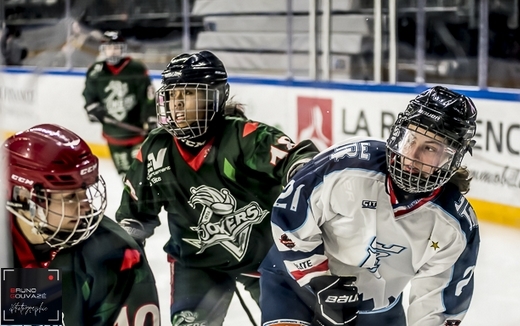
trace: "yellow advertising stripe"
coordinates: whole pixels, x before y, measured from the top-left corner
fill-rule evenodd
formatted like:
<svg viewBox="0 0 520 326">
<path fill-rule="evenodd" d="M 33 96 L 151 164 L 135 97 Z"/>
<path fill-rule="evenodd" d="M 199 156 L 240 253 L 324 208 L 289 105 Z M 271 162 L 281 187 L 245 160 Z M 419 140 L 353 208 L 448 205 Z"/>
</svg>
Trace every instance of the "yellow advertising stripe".
<svg viewBox="0 0 520 326">
<path fill-rule="evenodd" d="M 520 228 L 520 207 L 515 207 L 497 203 L 490 202 L 472 198 L 467 198 L 473 207 L 479 221 L 486 221 L 500 224 L 517 228 Z"/>
<path fill-rule="evenodd" d="M 94 154 L 95 155 L 99 158 L 111 158 L 109 149 L 107 145 L 105 144 L 98 144 L 88 143 L 89 146 Z"/>
<path fill-rule="evenodd" d="M 14 132 L 8 131 L 3 131 L 1 135 L 2 136 L 2 140 L 4 140 L 8 138 L 9 137 L 14 134 Z"/>
</svg>

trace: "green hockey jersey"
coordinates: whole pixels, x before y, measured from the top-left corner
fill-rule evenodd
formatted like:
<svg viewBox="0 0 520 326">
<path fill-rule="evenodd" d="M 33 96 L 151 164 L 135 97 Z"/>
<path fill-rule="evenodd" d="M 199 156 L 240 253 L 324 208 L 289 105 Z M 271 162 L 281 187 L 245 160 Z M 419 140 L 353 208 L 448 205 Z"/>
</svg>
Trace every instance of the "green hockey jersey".
<svg viewBox="0 0 520 326">
<path fill-rule="evenodd" d="M 62 292 L 63 324 L 67 326 L 160 326 L 159 302 L 154 277 L 141 248 L 120 226 L 108 217 L 104 217 L 98 227 L 89 238 L 69 248 L 54 252 L 46 244 L 31 246 L 21 239 L 22 235 L 13 228 L 13 238 L 16 244 L 14 249 L 15 257 L 15 267 L 36 268 L 40 267 L 60 269 L 62 277 Z"/>
<path fill-rule="evenodd" d="M 207 268 L 228 272 L 242 273 L 255 271 L 272 244 L 270 213 L 272 205 L 280 193 L 287 174 L 292 167 L 313 157 L 318 151 L 312 142 L 307 140 L 295 145 L 290 138 L 277 129 L 261 123 L 233 117 L 226 117 L 215 136 L 196 154 L 186 151 L 177 139 L 161 128 L 151 132 L 126 175 L 125 186 L 121 204 L 116 214 L 116 220 L 133 219 L 140 221 L 144 226 L 148 236 L 152 235 L 154 228 L 160 224 L 158 215 L 162 209 L 166 210 L 171 238 L 163 249 L 178 262 L 190 267 Z"/>
<path fill-rule="evenodd" d="M 155 104 L 155 95 L 153 86 L 147 72 L 147 68 L 140 62 L 126 57 L 121 63 L 116 66 L 107 65 L 105 62 L 95 62 L 87 71 L 85 85 L 83 95 L 87 106 L 93 103 L 99 102 L 104 104 L 110 117 L 118 121 L 123 122 L 141 128 L 149 121 L 149 117 L 155 119 L 156 115 Z M 103 123 L 103 132 L 109 143 L 111 138 L 116 139 L 126 139 L 141 136 L 138 132 L 128 130 L 112 124 Z"/>
</svg>

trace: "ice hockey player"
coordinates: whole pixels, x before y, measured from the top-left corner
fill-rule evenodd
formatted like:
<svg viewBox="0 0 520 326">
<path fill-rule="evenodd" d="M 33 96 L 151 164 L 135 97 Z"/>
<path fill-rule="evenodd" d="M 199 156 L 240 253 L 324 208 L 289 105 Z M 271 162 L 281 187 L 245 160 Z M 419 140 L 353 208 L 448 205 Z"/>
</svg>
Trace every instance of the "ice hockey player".
<svg viewBox="0 0 520 326">
<path fill-rule="evenodd" d="M 157 92 L 157 111 L 159 128 L 150 133 L 126 176 L 124 194 L 115 218 L 142 244 L 160 223 L 158 215 L 163 208 L 166 212 L 171 237 L 164 248 L 170 257 L 172 294 L 171 317 L 174 325 L 222 325 L 238 280 L 258 303 L 259 296 L 258 266 L 273 243 L 270 228 L 270 210 L 288 176 L 318 152 L 312 141 L 303 141 L 296 144 L 280 130 L 263 123 L 246 119 L 240 106 L 228 100 L 229 87 L 225 65 L 209 50 L 175 56 L 163 71 L 161 88 Z"/>
<path fill-rule="evenodd" d="M 411 100 L 405 111 L 398 115 L 386 142 L 368 138 L 346 140 L 322 152 L 297 172 L 274 204 L 272 223 L 275 245 L 261 265 L 261 308 L 263 325 L 309 325 L 448 326 L 459 325 L 470 305 L 474 284 L 473 276 L 479 245 L 479 229 L 474 211 L 464 195 L 469 189 L 469 172 L 461 163 L 465 154 L 472 151 L 476 129 L 477 111 L 470 98 L 443 87 L 437 86 L 427 90 Z M 408 312 L 406 318 L 402 304 L 403 289 L 411 282 Z"/>
<path fill-rule="evenodd" d="M 160 318 L 155 280 L 142 249 L 117 223 L 103 215 L 107 204 L 105 183 L 98 172 L 98 159 L 83 140 L 73 132 L 59 125 L 43 124 L 17 133 L 6 140 L 1 150 L 2 161 L 7 169 L 6 213 L 11 222 L 14 268 L 42 268 L 57 269 L 61 270 L 63 317 L 64 325 L 85 326 L 129 325 L 136 326 L 160 326 Z"/>
<path fill-rule="evenodd" d="M 102 126 L 103 137 L 106 139 L 114 165 L 121 176 L 127 171 L 147 133 L 156 126 L 156 118 L 154 96 L 154 89 L 144 64 L 126 55 L 127 44 L 125 38 L 118 31 L 106 31 L 100 49 L 105 59 L 95 63 L 87 70 L 85 85 L 83 96 L 85 100 L 85 109 L 91 122 L 100 122 Z"/>
</svg>

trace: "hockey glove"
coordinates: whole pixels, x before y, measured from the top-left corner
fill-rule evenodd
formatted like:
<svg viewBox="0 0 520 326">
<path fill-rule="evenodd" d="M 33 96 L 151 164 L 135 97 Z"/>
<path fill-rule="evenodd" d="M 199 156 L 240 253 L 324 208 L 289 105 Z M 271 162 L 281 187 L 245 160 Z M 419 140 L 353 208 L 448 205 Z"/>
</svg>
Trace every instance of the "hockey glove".
<svg viewBox="0 0 520 326">
<path fill-rule="evenodd" d="M 356 324 L 357 320 L 359 299 L 357 287 L 355 285 L 356 277 L 352 276 L 344 276 L 327 275 L 315 277 L 311 280 L 309 284 L 316 296 L 317 301 L 314 308 L 314 319 L 311 325 L 322 326 L 352 326 Z"/>
<path fill-rule="evenodd" d="M 85 109 L 91 122 L 103 122 L 104 118 L 108 115 L 108 112 L 106 108 L 103 104 L 99 102 L 95 102 L 85 106 Z"/>
<path fill-rule="evenodd" d="M 137 243 L 143 248 L 144 248 L 147 236 L 143 225 L 140 221 L 132 219 L 124 219 L 119 222 L 119 224 Z"/>
</svg>

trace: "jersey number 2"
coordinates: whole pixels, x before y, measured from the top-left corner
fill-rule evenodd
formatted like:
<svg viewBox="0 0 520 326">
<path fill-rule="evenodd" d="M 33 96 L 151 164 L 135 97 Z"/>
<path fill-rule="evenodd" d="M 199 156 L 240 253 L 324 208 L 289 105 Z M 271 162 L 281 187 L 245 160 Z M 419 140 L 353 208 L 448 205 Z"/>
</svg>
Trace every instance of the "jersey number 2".
<svg viewBox="0 0 520 326">
<path fill-rule="evenodd" d="M 300 193 L 302 189 L 305 185 L 301 184 L 294 190 L 294 180 L 291 180 L 287 185 L 284 190 L 279 196 L 277 200 L 273 205 L 274 207 L 283 208 L 283 209 L 287 208 L 287 203 L 284 203 L 288 197 L 292 195 L 294 191 L 294 194 L 291 202 L 289 207 L 291 211 L 296 211 L 297 209 Z"/>
</svg>

